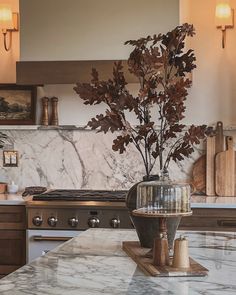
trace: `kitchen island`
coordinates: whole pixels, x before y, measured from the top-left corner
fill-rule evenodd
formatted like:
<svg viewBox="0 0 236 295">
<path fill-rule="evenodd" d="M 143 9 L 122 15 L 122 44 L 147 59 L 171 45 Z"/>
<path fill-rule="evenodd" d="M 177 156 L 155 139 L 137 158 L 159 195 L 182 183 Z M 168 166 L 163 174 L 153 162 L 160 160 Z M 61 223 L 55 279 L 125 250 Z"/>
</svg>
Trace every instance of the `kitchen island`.
<svg viewBox="0 0 236 295">
<path fill-rule="evenodd" d="M 138 239 L 135 230 L 117 229 L 118 230 L 104 229 L 90 229 L 29 264 L 0 280 L 0 294 L 12 295 L 31 294 L 56 294 L 73 295 L 82 294 L 86 295 L 95 294 L 136 294 L 140 295 L 145 294 L 176 294 L 180 295 L 195 294 L 230 295 L 236 294 L 236 283 L 235 279 L 236 267 L 236 236 L 234 233 L 212 232 L 191 232 L 187 233 L 190 243 L 190 255 L 209 270 L 208 276 L 204 277 L 194 277 L 160 278 L 147 276 L 142 273 L 132 259 L 128 257 L 122 249 L 122 241 L 133 241 Z"/>
</svg>

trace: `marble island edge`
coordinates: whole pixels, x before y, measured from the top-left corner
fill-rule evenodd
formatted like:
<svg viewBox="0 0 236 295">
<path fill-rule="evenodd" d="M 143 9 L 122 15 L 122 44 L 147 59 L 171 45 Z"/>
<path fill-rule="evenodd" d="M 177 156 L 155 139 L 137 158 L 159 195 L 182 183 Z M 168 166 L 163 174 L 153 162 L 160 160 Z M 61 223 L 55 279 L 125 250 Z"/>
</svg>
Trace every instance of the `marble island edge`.
<svg viewBox="0 0 236 295">
<path fill-rule="evenodd" d="M 134 262 L 123 251 L 121 246 L 123 241 L 128 241 L 137 240 L 137 236 L 135 230 L 89 229 L 87 231 L 58 247 L 44 256 L 21 268 L 0 281 L 0 294 L 16 295 L 29 294 L 35 295 L 42 294 L 48 295 L 65 294 L 69 295 L 82 294 L 128 294 L 132 295 L 153 294 L 174 294 L 179 295 L 206 294 L 213 295 L 222 294 L 232 295 L 236 293 L 236 284 L 234 279 L 234 275 L 236 270 L 236 237 L 234 233 L 197 232 L 188 232 L 189 241 L 190 247 L 189 246 L 190 255 L 200 263 L 209 269 L 209 275 L 203 278 L 188 278 L 184 277 L 172 278 L 159 278 L 147 276 L 142 273 Z"/>
</svg>

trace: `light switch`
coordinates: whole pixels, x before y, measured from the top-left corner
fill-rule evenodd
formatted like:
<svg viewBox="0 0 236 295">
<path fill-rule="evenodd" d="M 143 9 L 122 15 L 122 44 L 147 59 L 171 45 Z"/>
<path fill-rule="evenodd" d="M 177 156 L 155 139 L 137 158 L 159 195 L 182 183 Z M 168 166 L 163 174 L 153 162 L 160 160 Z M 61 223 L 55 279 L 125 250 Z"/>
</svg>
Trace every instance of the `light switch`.
<svg viewBox="0 0 236 295">
<path fill-rule="evenodd" d="M 15 151 L 4 150 L 3 153 L 3 166 L 6 167 L 17 167 L 18 165 L 18 153 L 19 152 Z"/>
</svg>

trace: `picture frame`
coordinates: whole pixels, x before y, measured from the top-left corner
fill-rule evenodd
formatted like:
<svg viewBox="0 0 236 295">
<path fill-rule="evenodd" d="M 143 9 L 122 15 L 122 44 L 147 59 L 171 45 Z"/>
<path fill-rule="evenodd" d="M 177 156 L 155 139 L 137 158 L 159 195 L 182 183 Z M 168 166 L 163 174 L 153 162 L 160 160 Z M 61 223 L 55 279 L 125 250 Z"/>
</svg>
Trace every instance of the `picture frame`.
<svg viewBox="0 0 236 295">
<path fill-rule="evenodd" d="M 0 84 L 0 125 L 35 125 L 36 104 L 37 90 L 36 86 L 28 85 L 4 84 Z"/>
</svg>

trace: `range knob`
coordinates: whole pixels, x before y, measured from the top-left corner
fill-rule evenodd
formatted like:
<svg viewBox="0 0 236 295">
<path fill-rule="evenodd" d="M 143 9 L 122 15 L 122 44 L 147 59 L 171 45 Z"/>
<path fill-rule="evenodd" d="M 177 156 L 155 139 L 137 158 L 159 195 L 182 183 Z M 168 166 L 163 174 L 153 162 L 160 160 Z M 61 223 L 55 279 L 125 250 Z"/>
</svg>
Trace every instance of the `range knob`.
<svg viewBox="0 0 236 295">
<path fill-rule="evenodd" d="M 43 222 L 42 217 L 38 216 L 34 216 L 36 217 L 33 217 L 32 221 L 35 226 L 40 226 L 42 223 Z"/>
<path fill-rule="evenodd" d="M 120 226 L 120 219 L 118 218 L 113 218 L 112 220 L 111 218 L 110 224 L 112 228 L 119 228 Z"/>
<path fill-rule="evenodd" d="M 74 218 L 69 218 L 68 220 L 68 224 L 72 227 L 76 227 L 77 226 L 79 221 L 78 220 L 76 217 L 72 217 Z"/>
<path fill-rule="evenodd" d="M 94 228 L 95 228 L 99 227 L 99 223 L 100 223 L 99 219 L 96 217 L 91 217 L 90 219 L 89 217 L 88 223 L 89 227 Z"/>
<path fill-rule="evenodd" d="M 52 216 L 53 217 L 49 217 L 48 220 L 48 225 L 52 227 L 55 227 L 57 223 L 58 219 L 57 221 L 57 218 Z"/>
</svg>

